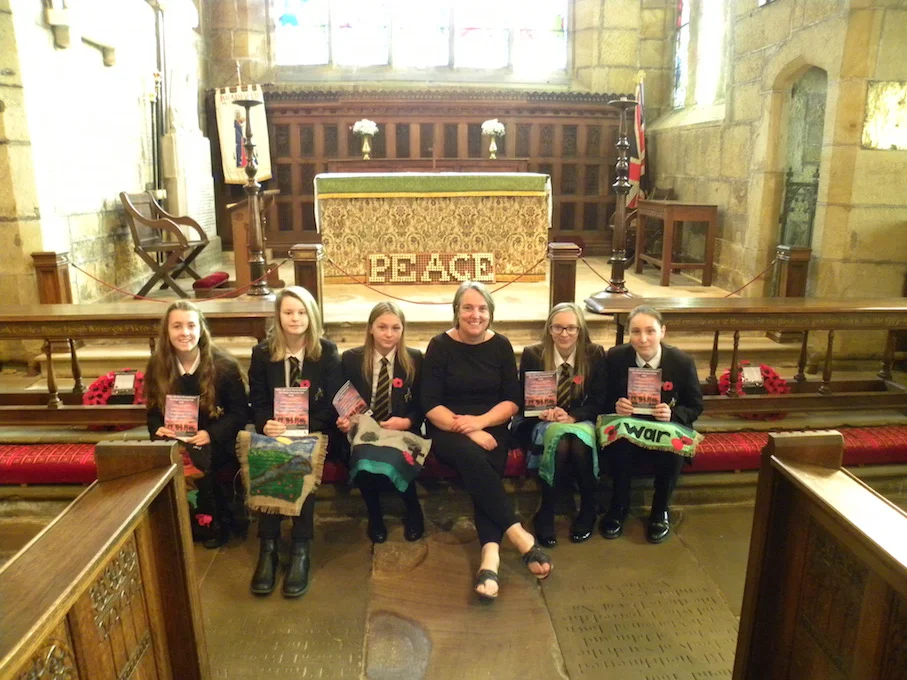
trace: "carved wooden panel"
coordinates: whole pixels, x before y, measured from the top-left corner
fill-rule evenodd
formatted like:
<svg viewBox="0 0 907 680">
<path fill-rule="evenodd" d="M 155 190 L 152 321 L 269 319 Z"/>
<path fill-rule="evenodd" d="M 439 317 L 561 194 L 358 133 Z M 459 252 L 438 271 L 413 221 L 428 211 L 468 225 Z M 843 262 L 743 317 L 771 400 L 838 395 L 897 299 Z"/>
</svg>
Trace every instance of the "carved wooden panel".
<svg viewBox="0 0 907 680">
<path fill-rule="evenodd" d="M 47 637 L 40 646 L 29 658 L 14 677 L 18 680 L 77 680 L 81 677 L 78 670 L 70 634 L 64 620 Z"/>
<path fill-rule="evenodd" d="M 817 677 L 811 670 L 821 666 L 826 677 L 849 677 L 853 666 L 854 652 L 862 602 L 869 570 L 819 525 L 812 521 L 806 548 L 805 568 L 800 587 L 799 607 L 796 619 L 794 645 L 799 651 L 792 659 L 793 678 Z"/>
<path fill-rule="evenodd" d="M 888 621 L 883 654 L 883 666 L 880 676 L 880 680 L 907 680 L 907 598 L 900 595 L 894 594 L 891 614 Z"/>
<path fill-rule="evenodd" d="M 328 163 L 335 160 L 361 158 L 361 140 L 351 134 L 350 126 L 363 117 L 377 121 L 380 132 L 372 141 L 371 159 L 488 159 L 488 138 L 481 136 L 481 122 L 494 117 L 505 123 L 507 134 L 497 141 L 498 158 L 525 159 L 527 170 L 551 175 L 553 207 L 550 241 L 574 240 L 583 243 L 588 253 L 610 253 L 611 231 L 605 227 L 614 209 L 614 196 L 609 181 L 616 158 L 616 112 L 606 104 L 613 95 L 484 90 L 432 90 L 356 92 L 277 87 L 265 94 L 269 120 L 272 130 L 272 163 L 278 170 L 264 188 L 280 188 L 277 220 L 268 227 L 267 245 L 277 250 L 295 243 L 321 242 L 315 224 L 311 179 L 316 173 L 328 171 Z M 242 187 L 218 184 L 219 198 L 230 203 L 242 198 Z M 229 248 L 233 238 L 221 228 L 219 233 Z M 291 166 L 291 174 L 281 170 L 282 164 Z"/>
<path fill-rule="evenodd" d="M 136 677 L 157 677 L 157 672 L 148 617 L 144 586 L 134 537 L 130 536 L 120 549 L 104 566 L 101 572 L 70 610 L 68 617 L 80 669 L 85 677 L 99 677 L 125 679 L 136 673 Z"/>
</svg>

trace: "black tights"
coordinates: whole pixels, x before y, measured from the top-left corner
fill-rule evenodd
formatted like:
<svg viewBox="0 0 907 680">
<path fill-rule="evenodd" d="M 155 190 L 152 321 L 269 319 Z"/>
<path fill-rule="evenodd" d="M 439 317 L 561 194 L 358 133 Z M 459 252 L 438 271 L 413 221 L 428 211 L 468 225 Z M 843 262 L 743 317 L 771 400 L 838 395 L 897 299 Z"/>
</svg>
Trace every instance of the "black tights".
<svg viewBox="0 0 907 680">
<path fill-rule="evenodd" d="M 594 515 L 596 511 L 595 495 L 596 489 L 593 461 L 593 450 L 574 434 L 566 434 L 560 438 L 555 453 L 555 483 L 554 488 L 542 480 L 542 509 L 553 513 L 557 487 L 572 492 L 572 482 L 576 480 L 580 493 L 581 502 L 580 515 Z"/>
<path fill-rule="evenodd" d="M 678 478 L 684 463 L 683 457 L 667 452 L 646 450 L 624 439 L 620 439 L 605 448 L 604 452 L 613 482 L 613 493 L 610 505 L 628 508 L 630 504 L 630 489 L 634 462 L 638 461 L 651 464 L 655 470 L 654 487 L 655 491 L 652 507 L 652 511 L 657 513 L 667 511 Z"/>
<path fill-rule="evenodd" d="M 366 471 L 361 471 L 356 475 L 355 482 L 361 493 L 367 509 L 370 521 L 378 522 L 383 520 L 383 514 L 380 501 L 380 493 L 391 488 L 396 489 L 385 475 L 377 474 Z M 401 494 L 405 505 L 407 516 L 414 515 L 421 515 L 421 507 L 419 503 L 415 482 L 412 482 Z"/>
</svg>

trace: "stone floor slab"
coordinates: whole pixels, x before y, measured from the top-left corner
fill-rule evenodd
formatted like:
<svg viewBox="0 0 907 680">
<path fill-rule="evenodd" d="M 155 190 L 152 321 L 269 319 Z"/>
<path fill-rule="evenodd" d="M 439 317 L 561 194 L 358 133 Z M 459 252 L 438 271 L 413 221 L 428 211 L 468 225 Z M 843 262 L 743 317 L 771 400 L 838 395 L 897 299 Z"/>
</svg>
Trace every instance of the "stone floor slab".
<svg viewBox="0 0 907 680">
<path fill-rule="evenodd" d="M 344 522 L 319 523 L 313 545 L 313 562 L 308 592 L 300 598 L 291 600 L 282 597 L 278 588 L 268 597 L 257 597 L 249 593 L 249 581 L 257 559 L 258 543 L 253 532 L 245 542 L 234 541 L 219 551 L 200 587 L 212 677 L 235 679 L 292 678 L 357 679 L 361 677 L 372 546 L 363 539 L 363 522 L 357 519 Z M 282 545 L 282 567 L 286 562 L 287 544 L 285 539 Z"/>
<path fill-rule="evenodd" d="M 556 577 L 543 582 L 542 588 L 571 680 L 693 680 L 697 678 L 730 678 L 736 644 L 737 622 L 720 590 L 684 543 L 675 536 L 664 544 L 653 546 L 646 543 L 643 523 L 635 518 L 627 524 L 624 537 L 607 542 L 597 536 L 586 543 L 576 545 L 561 541 L 555 551 Z"/>
<path fill-rule="evenodd" d="M 567 679 L 564 662 L 536 579 L 530 575 L 513 550 L 504 550 L 500 573 L 501 587 L 499 598 L 491 604 L 480 603 L 473 591 L 473 576 L 477 570 L 480 550 L 474 531 L 463 531 L 462 524 L 450 532 L 441 532 L 433 527 L 422 542 L 407 545 L 394 531 L 388 543 L 377 546 L 369 614 L 369 633 L 366 646 L 366 677 L 375 680 L 387 678 L 443 680 L 521 678 Z M 405 621 L 410 628 L 406 631 L 400 630 L 394 644 L 387 639 L 389 622 Z M 419 650 L 419 634 L 426 640 L 424 649 Z M 417 666 L 424 661 L 424 674 Z"/>
</svg>

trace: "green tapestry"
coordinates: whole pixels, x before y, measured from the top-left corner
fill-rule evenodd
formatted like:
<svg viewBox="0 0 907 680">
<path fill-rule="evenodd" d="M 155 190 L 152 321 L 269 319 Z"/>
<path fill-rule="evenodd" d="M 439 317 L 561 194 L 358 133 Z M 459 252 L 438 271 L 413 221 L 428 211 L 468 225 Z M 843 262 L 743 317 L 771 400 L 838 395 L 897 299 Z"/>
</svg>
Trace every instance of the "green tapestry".
<svg viewBox="0 0 907 680">
<path fill-rule="evenodd" d="M 674 422 L 660 422 L 615 415 L 600 415 L 597 422 L 597 429 L 600 445 L 603 449 L 622 437 L 643 448 L 658 451 L 664 451 L 691 458 L 695 455 L 697 446 L 703 439 L 702 435 L 691 429 Z"/>
<path fill-rule="evenodd" d="M 299 516 L 304 499 L 316 489 L 320 483 L 326 451 L 326 439 L 324 435 L 314 434 L 294 439 L 283 437 L 274 438 L 244 431 L 237 436 L 237 454 L 241 467 L 248 505 L 250 509 L 268 513 L 276 513 L 291 516 Z"/>
</svg>

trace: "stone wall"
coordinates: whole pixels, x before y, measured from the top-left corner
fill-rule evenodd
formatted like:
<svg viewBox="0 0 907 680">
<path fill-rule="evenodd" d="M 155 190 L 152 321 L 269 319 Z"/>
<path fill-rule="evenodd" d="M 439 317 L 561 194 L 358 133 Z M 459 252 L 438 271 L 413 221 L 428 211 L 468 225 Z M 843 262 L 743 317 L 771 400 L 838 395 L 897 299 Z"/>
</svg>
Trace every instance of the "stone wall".
<svg viewBox="0 0 907 680">
<path fill-rule="evenodd" d="M 737 0 L 728 8 L 729 64 L 724 106 L 672 112 L 649 126 L 657 184 L 674 187 L 681 200 L 715 202 L 721 207 L 717 256 L 718 284 L 731 290 L 749 281 L 772 260 L 779 237 L 778 228 L 786 155 L 791 87 L 813 66 L 827 74 L 828 94 L 820 160 L 819 198 L 815 220 L 809 293 L 818 296 L 900 296 L 907 264 L 907 194 L 897 187 L 907 166 L 907 152 L 868 150 L 860 147 L 868 80 L 907 80 L 907 10 L 902 2 L 817 0 L 793 0 L 757 7 L 757 0 Z M 744 294 L 758 297 L 768 290 L 767 285 L 751 285 Z"/>
<path fill-rule="evenodd" d="M 38 302 L 31 252 L 39 251 L 69 252 L 71 263 L 101 280 L 129 291 L 137 290 L 152 272 L 134 253 L 132 241 L 122 221 L 118 197 L 119 191 L 138 192 L 153 184 L 152 106 L 149 97 L 153 91 L 157 52 L 154 10 L 145 0 L 106 0 L 75 4 L 62 19 L 68 27 L 68 43 L 49 26 L 42 3 L 29 0 L 0 0 L 0 235 L 5 245 L 0 251 L 0 292 L 5 302 L 27 304 Z M 169 108 L 172 131 L 190 140 L 173 148 L 171 168 L 203 173 L 210 153 L 199 129 L 199 57 L 201 34 L 193 28 L 199 20 L 193 0 L 170 1 L 165 21 L 168 29 L 167 53 L 171 83 Z M 87 302 L 115 299 L 122 296 L 71 267 L 70 271 L 74 302 Z M 219 259 L 220 240 L 216 238 L 212 212 L 207 228 L 214 239 L 206 260 Z M 210 166 L 200 184 L 212 192 Z M 16 350 L 11 354 L 0 348 L 0 359 L 22 358 Z M 113 46 L 113 53 L 106 53 L 92 43 Z M 192 199 L 183 191 L 182 202 Z"/>
</svg>

